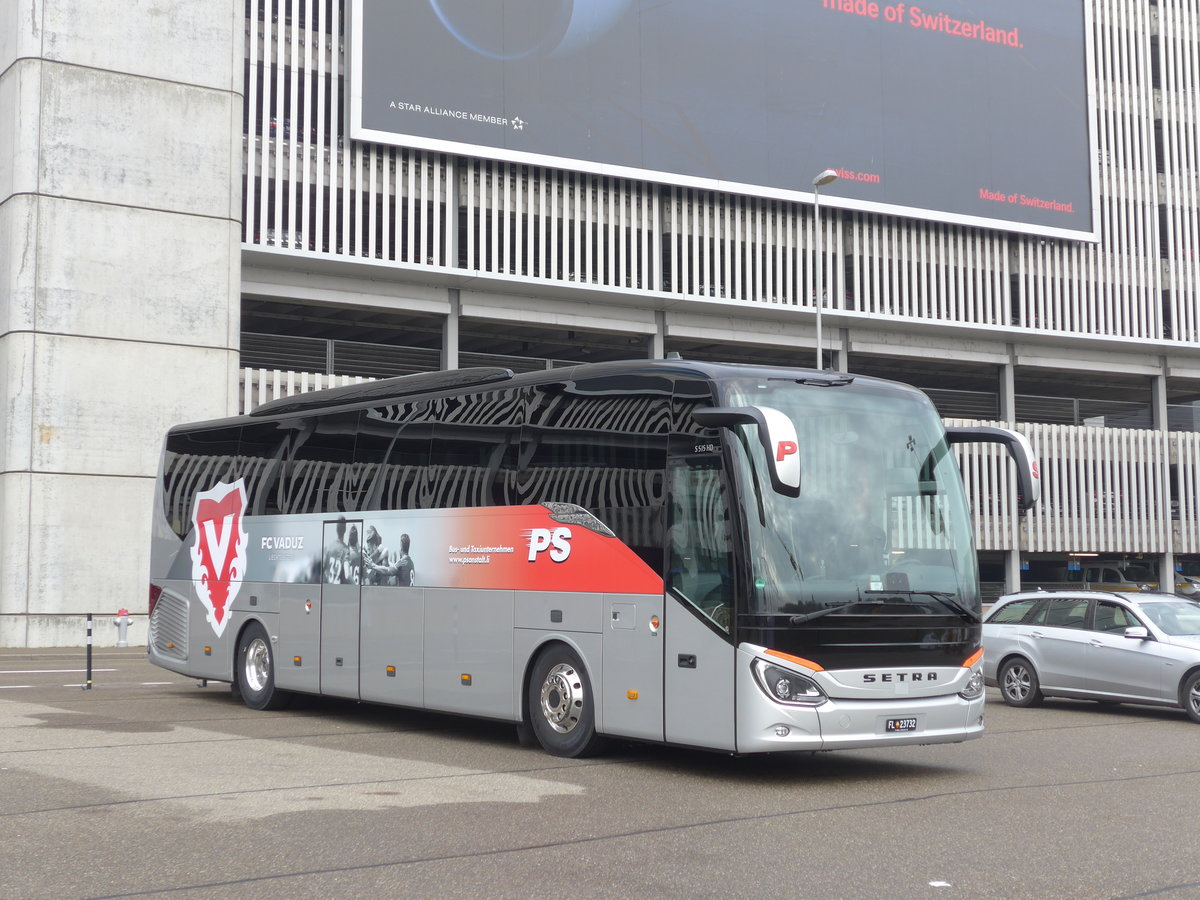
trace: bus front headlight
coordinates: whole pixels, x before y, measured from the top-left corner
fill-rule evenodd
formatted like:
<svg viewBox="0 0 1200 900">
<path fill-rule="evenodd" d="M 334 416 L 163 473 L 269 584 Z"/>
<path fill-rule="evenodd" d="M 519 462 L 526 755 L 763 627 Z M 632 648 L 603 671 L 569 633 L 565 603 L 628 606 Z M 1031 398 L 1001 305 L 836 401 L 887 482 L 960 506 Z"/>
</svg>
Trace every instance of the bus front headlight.
<svg viewBox="0 0 1200 900">
<path fill-rule="evenodd" d="M 761 659 L 755 659 L 753 668 L 759 685 L 770 698 L 779 703 L 813 706 L 826 702 L 827 698 L 815 681 L 799 673 L 781 668 Z"/>
<path fill-rule="evenodd" d="M 974 700 L 979 698 L 983 694 L 984 688 L 984 679 L 982 669 L 976 668 L 972 672 L 969 680 L 965 688 L 959 692 L 959 696 L 966 700 Z"/>
</svg>

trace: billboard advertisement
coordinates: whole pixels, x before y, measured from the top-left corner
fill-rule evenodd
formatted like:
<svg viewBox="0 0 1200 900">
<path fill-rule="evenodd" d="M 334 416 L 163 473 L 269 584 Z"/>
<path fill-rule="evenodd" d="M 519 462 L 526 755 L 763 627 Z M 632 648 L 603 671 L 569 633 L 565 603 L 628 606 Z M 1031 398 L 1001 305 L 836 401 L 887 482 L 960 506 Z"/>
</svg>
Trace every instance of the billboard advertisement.
<svg viewBox="0 0 1200 900">
<path fill-rule="evenodd" d="M 883 0 L 456 0 L 348 0 L 348 129 L 354 139 L 805 202 L 813 198 L 813 176 L 831 167 L 840 178 L 821 192 L 822 202 L 834 206 L 1085 240 L 1096 238 L 1096 171 L 1087 43 L 1088 16 L 1084 0 L 933 0 L 929 5 Z"/>
</svg>

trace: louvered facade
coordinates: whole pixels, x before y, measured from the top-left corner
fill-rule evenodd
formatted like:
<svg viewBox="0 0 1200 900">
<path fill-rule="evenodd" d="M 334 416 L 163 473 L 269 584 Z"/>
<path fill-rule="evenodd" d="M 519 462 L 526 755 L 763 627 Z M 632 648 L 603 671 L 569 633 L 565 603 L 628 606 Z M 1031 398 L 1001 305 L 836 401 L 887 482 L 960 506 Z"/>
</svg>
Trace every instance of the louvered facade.
<svg viewBox="0 0 1200 900">
<path fill-rule="evenodd" d="M 825 365 L 912 381 L 927 390 L 948 418 L 1015 421 L 1042 457 L 1047 497 L 1028 517 L 1015 516 L 1008 470 L 995 451 L 973 450 L 962 462 L 975 505 L 978 544 L 998 581 L 1069 579 L 1081 556 L 1150 557 L 1160 566 L 1189 566 L 1199 558 L 1196 482 L 1200 348 L 1199 191 L 1200 1 L 1090 0 L 1101 236 L 1097 243 L 1048 238 L 642 181 L 349 141 L 343 134 L 344 22 L 337 0 L 246 0 L 244 287 L 252 302 L 243 331 L 243 406 L 335 380 L 484 362 L 527 368 L 587 359 L 666 353 L 793 362 L 815 359 L 815 301 L 824 299 Z M 271 304 L 298 302 L 336 321 L 340 284 L 353 308 L 368 294 L 403 322 L 408 314 L 441 318 L 440 342 L 380 341 L 269 325 Z M 574 334 L 547 341 L 546 325 Z M 319 366 L 301 363 L 305 343 Z M 301 270 L 315 273 L 316 286 L 295 276 Z"/>
</svg>

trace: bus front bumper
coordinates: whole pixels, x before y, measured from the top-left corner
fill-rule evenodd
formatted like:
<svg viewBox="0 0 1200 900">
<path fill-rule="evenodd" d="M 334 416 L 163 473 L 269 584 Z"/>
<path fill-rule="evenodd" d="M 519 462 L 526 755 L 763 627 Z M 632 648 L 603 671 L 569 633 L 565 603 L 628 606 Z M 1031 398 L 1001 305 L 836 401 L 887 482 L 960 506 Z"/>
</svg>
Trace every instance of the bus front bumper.
<svg viewBox="0 0 1200 900">
<path fill-rule="evenodd" d="M 877 700 L 831 698 L 814 707 L 779 704 L 759 692 L 756 696 L 739 697 L 737 739 L 737 750 L 741 753 L 831 750 L 960 742 L 981 737 L 984 729 L 984 698 L 967 701 L 957 694 L 929 697 Z"/>
</svg>

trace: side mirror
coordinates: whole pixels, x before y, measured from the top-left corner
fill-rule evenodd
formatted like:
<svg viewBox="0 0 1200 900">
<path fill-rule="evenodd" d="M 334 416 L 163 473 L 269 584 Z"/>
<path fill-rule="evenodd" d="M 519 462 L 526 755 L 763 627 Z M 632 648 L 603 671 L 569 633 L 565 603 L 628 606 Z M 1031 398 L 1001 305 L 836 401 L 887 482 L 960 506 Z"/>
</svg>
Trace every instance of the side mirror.
<svg viewBox="0 0 1200 900">
<path fill-rule="evenodd" d="M 1131 626 L 1124 629 L 1124 637 L 1136 640 L 1147 640 L 1151 639 L 1148 629 L 1144 626 Z"/>
<path fill-rule="evenodd" d="M 791 497 L 798 497 L 800 493 L 801 473 L 798 438 L 794 423 L 786 414 L 774 408 L 762 406 L 741 407 L 714 407 L 700 408 L 693 411 L 693 418 L 700 424 L 711 427 L 728 427 L 741 424 L 754 424 L 768 463 L 768 469 L 773 489 L 778 493 Z"/>
<path fill-rule="evenodd" d="M 1005 446 L 1016 465 L 1021 511 L 1027 511 L 1039 502 L 1041 489 L 1039 466 L 1027 438 L 1014 430 L 992 426 L 951 426 L 946 429 L 946 439 L 949 444 L 964 443 L 999 443 Z"/>
</svg>

